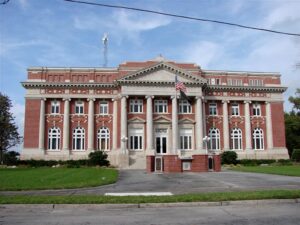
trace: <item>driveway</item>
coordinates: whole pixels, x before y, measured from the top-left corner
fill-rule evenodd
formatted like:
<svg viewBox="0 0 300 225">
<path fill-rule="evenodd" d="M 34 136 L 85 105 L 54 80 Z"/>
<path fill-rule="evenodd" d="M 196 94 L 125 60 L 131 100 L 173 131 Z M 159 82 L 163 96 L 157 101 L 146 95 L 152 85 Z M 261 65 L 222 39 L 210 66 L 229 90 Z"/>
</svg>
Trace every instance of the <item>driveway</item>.
<svg viewBox="0 0 300 225">
<path fill-rule="evenodd" d="M 197 193 L 202 192 L 213 192 L 236 191 L 254 190 L 273 189 L 300 189 L 300 177 L 294 177 L 275 175 L 252 173 L 248 173 L 232 171 L 197 173 L 160 174 L 148 174 L 144 171 L 140 170 L 121 170 L 118 181 L 114 184 L 104 186 L 88 188 L 55 190 L 29 191 L 12 191 L 0 192 L 0 195 L 13 195 L 17 194 L 40 195 L 81 195 L 85 194 L 102 195 L 109 192 L 111 193 L 130 192 L 171 192 L 174 194 Z"/>
</svg>

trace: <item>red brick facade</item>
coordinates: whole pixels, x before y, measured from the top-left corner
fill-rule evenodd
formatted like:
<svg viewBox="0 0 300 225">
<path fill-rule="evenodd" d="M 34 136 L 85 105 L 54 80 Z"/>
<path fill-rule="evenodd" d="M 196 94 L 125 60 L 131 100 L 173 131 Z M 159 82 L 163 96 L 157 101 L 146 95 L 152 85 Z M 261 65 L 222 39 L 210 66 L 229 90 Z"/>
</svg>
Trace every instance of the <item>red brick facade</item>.
<svg viewBox="0 0 300 225">
<path fill-rule="evenodd" d="M 218 71 L 207 71 L 194 64 L 173 62 L 163 59 L 144 62 L 126 62 L 115 68 L 28 68 L 28 80 L 22 83 L 27 90 L 26 100 L 24 147 L 21 158 L 68 159 L 86 158 L 89 152 L 105 148 L 113 165 L 132 168 L 143 168 L 150 172 L 156 171 L 155 157 L 163 157 L 163 172 L 181 172 L 190 171 L 194 172 L 217 171 L 221 170 L 220 155 L 223 151 L 232 150 L 238 153 L 239 158 L 272 158 L 276 159 L 288 157 L 285 145 L 283 106 L 282 94 L 286 89 L 280 85 L 280 75 L 275 73 L 261 73 Z M 180 101 L 176 101 L 176 111 L 173 111 L 174 103 L 173 99 L 175 91 L 174 82 L 176 74 L 187 87 L 187 95 L 191 99 L 190 109 L 185 108 Z M 56 127 L 60 135 L 50 138 L 49 130 Z M 81 114 L 76 111 L 76 105 L 80 100 L 84 106 Z M 140 103 L 140 107 L 136 105 L 136 111 L 132 112 L 131 104 L 132 99 Z M 56 100 L 59 108 L 57 113 L 53 113 L 52 104 Z M 74 133 L 77 128 L 81 128 L 85 132 L 77 137 Z M 201 141 L 206 135 L 211 139 L 207 143 Z M 76 144 L 83 149 L 73 150 Z M 158 104 L 165 104 L 166 108 L 159 108 Z M 209 158 L 213 159 L 213 168 L 209 168 L 211 162 Z M 105 107 L 105 113 L 101 111 L 100 107 Z M 105 127 L 107 133 L 100 134 Z M 175 128 L 179 130 L 174 138 Z M 40 108 L 43 102 L 44 106 L 44 111 Z M 48 149 L 53 145 L 58 148 Z M 216 110 L 211 109 L 215 103 Z M 179 123 L 174 123 L 174 117 Z M 68 107 L 69 113 L 65 111 Z"/>
</svg>

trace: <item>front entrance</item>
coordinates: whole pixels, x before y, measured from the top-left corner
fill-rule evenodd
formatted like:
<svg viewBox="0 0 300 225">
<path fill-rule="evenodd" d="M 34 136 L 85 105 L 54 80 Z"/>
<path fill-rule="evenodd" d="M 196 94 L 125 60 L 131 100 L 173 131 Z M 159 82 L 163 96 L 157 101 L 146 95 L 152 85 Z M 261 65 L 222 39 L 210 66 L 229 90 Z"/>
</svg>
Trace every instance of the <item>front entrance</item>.
<svg viewBox="0 0 300 225">
<path fill-rule="evenodd" d="M 167 129 L 156 129 L 155 138 L 155 147 L 156 153 L 157 155 L 166 154 L 167 152 Z"/>
</svg>

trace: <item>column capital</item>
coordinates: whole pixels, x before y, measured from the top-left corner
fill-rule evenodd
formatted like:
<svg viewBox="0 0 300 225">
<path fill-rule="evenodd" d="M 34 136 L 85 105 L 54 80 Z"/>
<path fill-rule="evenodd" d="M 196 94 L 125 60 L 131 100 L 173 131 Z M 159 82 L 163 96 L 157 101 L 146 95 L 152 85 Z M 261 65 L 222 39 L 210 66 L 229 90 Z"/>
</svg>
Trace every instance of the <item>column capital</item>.
<svg viewBox="0 0 300 225">
<path fill-rule="evenodd" d="M 87 101 L 95 101 L 97 99 L 93 98 L 87 98 Z"/>
<path fill-rule="evenodd" d="M 270 104 L 270 101 L 265 101 L 265 104 Z"/>
<path fill-rule="evenodd" d="M 228 100 L 222 100 L 223 105 L 225 103 L 230 103 L 230 101 Z"/>
<path fill-rule="evenodd" d="M 128 99 L 130 97 L 128 95 L 122 94 L 121 93 L 120 98 L 124 98 L 124 97 Z"/>
<path fill-rule="evenodd" d="M 154 99 L 154 96 L 152 95 L 146 95 L 145 97 L 146 99 L 150 98 Z"/>
<path fill-rule="evenodd" d="M 198 99 L 204 100 L 204 97 L 202 96 L 195 96 L 196 101 Z"/>
<path fill-rule="evenodd" d="M 71 101 L 71 98 L 64 98 L 61 100 L 66 101 Z"/>
<path fill-rule="evenodd" d="M 43 97 L 41 99 L 42 101 L 46 101 L 48 99 Z"/>
<path fill-rule="evenodd" d="M 245 100 L 244 103 L 246 104 L 247 103 L 251 104 L 252 102 L 249 100 Z"/>
<path fill-rule="evenodd" d="M 172 99 L 172 100 L 176 98 L 177 99 L 179 99 L 179 96 L 175 95 L 173 95 L 169 97 Z"/>
</svg>

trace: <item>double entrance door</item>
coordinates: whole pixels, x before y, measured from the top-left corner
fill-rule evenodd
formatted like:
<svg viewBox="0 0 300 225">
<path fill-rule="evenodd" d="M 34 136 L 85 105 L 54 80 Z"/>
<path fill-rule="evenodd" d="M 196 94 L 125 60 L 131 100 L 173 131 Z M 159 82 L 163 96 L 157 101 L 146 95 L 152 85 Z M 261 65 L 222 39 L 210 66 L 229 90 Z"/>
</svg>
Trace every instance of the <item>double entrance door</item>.
<svg viewBox="0 0 300 225">
<path fill-rule="evenodd" d="M 155 136 L 155 145 L 156 155 L 166 154 L 167 152 L 167 129 L 156 129 Z"/>
<path fill-rule="evenodd" d="M 167 129 L 156 129 L 155 136 L 155 157 L 155 171 L 158 172 L 162 172 L 163 170 L 163 159 L 162 155 L 166 154 L 167 152 Z"/>
</svg>

